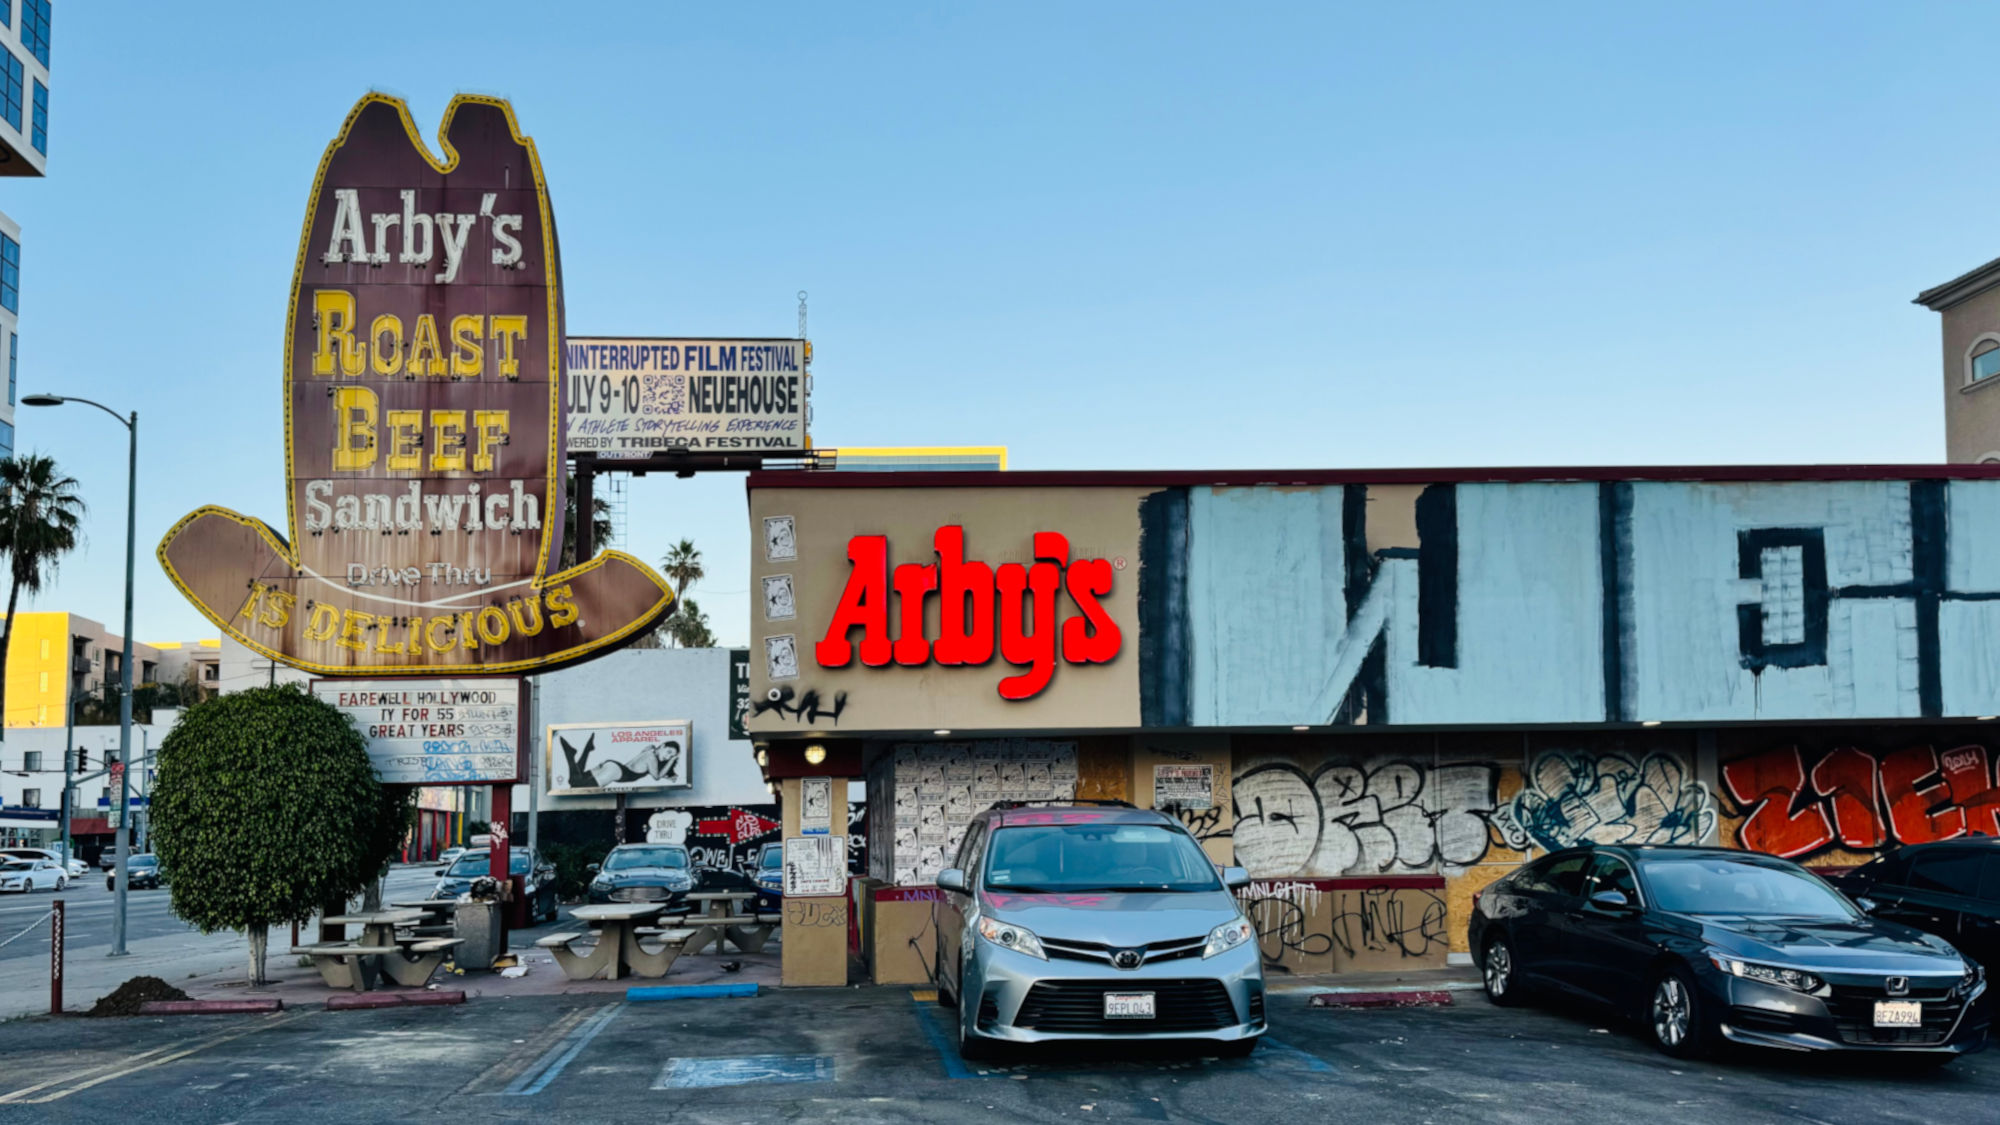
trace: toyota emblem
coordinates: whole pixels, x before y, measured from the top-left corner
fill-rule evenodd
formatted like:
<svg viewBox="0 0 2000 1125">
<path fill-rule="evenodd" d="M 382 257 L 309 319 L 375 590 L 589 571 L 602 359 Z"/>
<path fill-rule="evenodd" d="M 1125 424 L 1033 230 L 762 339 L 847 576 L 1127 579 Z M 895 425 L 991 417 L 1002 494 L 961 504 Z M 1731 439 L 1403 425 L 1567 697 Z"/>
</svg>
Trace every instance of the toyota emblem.
<svg viewBox="0 0 2000 1125">
<path fill-rule="evenodd" d="M 1909 988 L 1909 978 L 1902 976 L 1889 976 L 1885 981 L 1887 995 L 1894 997 L 1907 995 Z"/>
<path fill-rule="evenodd" d="M 1111 962 L 1115 968 L 1123 970 L 1133 970 L 1139 968 L 1144 962 L 1144 952 L 1136 949 L 1121 949 L 1112 953 Z"/>
</svg>

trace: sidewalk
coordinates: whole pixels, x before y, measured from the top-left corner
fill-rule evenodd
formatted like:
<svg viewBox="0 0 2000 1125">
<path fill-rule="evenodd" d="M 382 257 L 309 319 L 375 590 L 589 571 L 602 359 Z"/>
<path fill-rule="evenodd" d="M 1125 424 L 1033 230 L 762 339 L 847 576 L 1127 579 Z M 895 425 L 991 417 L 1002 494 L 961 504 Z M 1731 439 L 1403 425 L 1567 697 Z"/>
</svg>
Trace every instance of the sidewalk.
<svg viewBox="0 0 2000 1125">
<path fill-rule="evenodd" d="M 1267 991 L 1272 994 L 1361 994 L 1430 991 L 1479 991 L 1483 986 L 1478 970 L 1471 966 L 1452 966 L 1440 969 L 1378 972 L 1350 972 L 1314 976 L 1284 977 L 1267 974 Z"/>
<path fill-rule="evenodd" d="M 240 980 L 247 968 L 248 946 L 243 936 L 233 931 L 205 935 L 187 933 L 129 941 L 126 957 L 108 957 L 103 946 L 70 951 L 65 958 L 64 1000 L 67 1011 L 83 1011 L 133 976 L 154 975 L 185 989 L 201 975 L 233 972 Z M 0 1020 L 48 1014 L 50 997 L 50 962 L 46 953 L 48 940 L 45 923 L 42 931 L 21 940 L 40 943 L 44 955 L 0 960 Z M 289 936 L 289 929 L 273 932 L 272 947 L 277 949 Z"/>
</svg>

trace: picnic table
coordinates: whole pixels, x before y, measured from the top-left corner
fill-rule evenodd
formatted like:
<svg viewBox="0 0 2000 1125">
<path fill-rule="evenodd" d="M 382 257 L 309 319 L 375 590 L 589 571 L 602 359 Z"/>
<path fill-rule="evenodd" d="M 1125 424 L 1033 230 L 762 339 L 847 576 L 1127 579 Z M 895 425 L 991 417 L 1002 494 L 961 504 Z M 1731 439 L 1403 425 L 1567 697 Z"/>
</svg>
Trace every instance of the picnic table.
<svg viewBox="0 0 2000 1125">
<path fill-rule="evenodd" d="M 461 942 L 457 939 L 414 934 L 399 936 L 398 929 L 414 926 L 430 915 L 422 909 L 402 908 L 324 917 L 323 922 L 330 925 L 361 925 L 363 933 L 358 941 L 323 942 L 295 948 L 293 952 L 310 956 L 328 986 L 360 991 L 374 988 L 385 973 L 398 984 L 417 988 L 426 983 L 449 951 Z"/>
<path fill-rule="evenodd" d="M 757 952 L 764 946 L 770 933 L 781 921 L 781 915 L 744 913 L 737 910 L 738 905 L 754 899 L 757 893 L 745 891 L 697 891 L 686 894 L 686 900 L 703 906 L 703 913 L 689 918 L 689 924 L 695 928 L 695 933 L 684 946 L 683 953 L 698 953 L 712 943 L 720 954 L 725 940 L 745 952 Z"/>
<path fill-rule="evenodd" d="M 577 946 L 588 936 L 581 932 L 550 934 L 537 940 L 536 945 L 550 950 L 567 977 L 576 980 L 603 979 L 617 980 L 632 968 L 652 969 L 655 958 L 640 947 L 634 930 L 637 924 L 658 915 L 666 904 L 655 902 L 596 904 L 576 907 L 571 910 L 572 917 L 593 926 L 597 932 L 596 943 L 586 953 Z"/>
<path fill-rule="evenodd" d="M 424 934 L 455 933 L 455 915 L 461 904 L 459 900 L 454 899 L 431 899 L 389 903 L 389 907 L 419 910 L 425 912 L 425 918 L 415 925 L 415 933 Z"/>
</svg>

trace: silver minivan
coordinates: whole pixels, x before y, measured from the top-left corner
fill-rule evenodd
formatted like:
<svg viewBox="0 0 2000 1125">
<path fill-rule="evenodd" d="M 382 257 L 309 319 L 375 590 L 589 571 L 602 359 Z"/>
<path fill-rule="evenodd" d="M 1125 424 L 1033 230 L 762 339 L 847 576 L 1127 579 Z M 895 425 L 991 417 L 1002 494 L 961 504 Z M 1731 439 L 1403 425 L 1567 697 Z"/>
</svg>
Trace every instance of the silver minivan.
<svg viewBox="0 0 2000 1125">
<path fill-rule="evenodd" d="M 967 1058 L 978 1058 L 997 1044 L 1076 1040 L 1199 1041 L 1228 1057 L 1249 1055 L 1266 1029 L 1263 968 L 1255 932 L 1232 892 L 1249 881 L 1243 868 L 1217 868 L 1181 824 L 1169 815 L 1114 802 L 1034 806 L 1004 802 L 975 817 L 966 830 L 954 864 L 937 875 L 935 980 L 940 1002 L 955 1009 L 959 1050 Z"/>
</svg>

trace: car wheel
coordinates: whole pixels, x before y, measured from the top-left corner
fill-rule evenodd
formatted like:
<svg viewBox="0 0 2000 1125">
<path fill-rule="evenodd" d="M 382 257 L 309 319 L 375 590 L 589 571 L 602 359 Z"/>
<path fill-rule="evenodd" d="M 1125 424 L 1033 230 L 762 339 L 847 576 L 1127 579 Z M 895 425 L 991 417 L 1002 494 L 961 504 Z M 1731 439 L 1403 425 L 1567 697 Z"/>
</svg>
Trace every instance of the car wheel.
<svg viewBox="0 0 2000 1125">
<path fill-rule="evenodd" d="M 1675 966 L 1667 969 L 1656 978 L 1643 1022 L 1655 1046 L 1664 1053 L 1679 1058 L 1694 1058 L 1702 1053 L 1708 1041 L 1708 1031 L 1698 993 L 1691 978 L 1685 969 Z"/>
<path fill-rule="evenodd" d="M 61 892 L 66 890 L 68 885 L 68 880 L 66 876 L 59 876 L 55 885 L 56 892 Z"/>
<path fill-rule="evenodd" d="M 966 998 L 961 997 L 956 1007 L 958 1015 L 958 1049 L 961 1059 L 968 1061 L 978 1061 L 992 1058 L 995 1053 L 995 1046 L 992 1041 L 970 1030 L 974 1014 L 967 1011 Z"/>
<path fill-rule="evenodd" d="M 1485 992 L 1489 1001 L 1497 1006 L 1514 1006 L 1524 1002 L 1524 991 L 1518 977 L 1518 969 L 1509 941 L 1504 937 L 1496 937 L 1488 943 L 1481 961 L 1481 974 Z"/>
<path fill-rule="evenodd" d="M 1261 1041 L 1261 1036 L 1250 1038 L 1230 1041 L 1219 1044 L 1216 1053 L 1217 1057 L 1228 1059 L 1247 1058 L 1256 1050 Z"/>
</svg>

